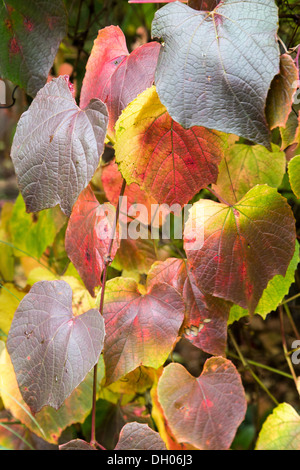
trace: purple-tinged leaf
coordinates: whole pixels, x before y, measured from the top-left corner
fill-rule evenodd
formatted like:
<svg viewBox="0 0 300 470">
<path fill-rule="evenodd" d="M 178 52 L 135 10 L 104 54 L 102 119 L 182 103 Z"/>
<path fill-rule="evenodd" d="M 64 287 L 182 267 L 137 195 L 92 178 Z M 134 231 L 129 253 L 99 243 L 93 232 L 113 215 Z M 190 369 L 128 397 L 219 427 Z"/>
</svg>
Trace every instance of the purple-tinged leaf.
<svg viewBox="0 0 300 470">
<path fill-rule="evenodd" d="M 158 62 L 155 79 L 158 95 L 173 119 L 186 128 L 201 126 L 241 136 L 260 144 L 269 146 L 270 134 L 264 112 L 267 95 L 272 79 L 279 71 L 279 49 L 276 38 L 278 23 L 278 12 L 274 0 L 224 0 L 211 12 L 197 11 L 182 3 L 177 2 L 166 5 L 156 13 L 152 26 L 152 37 L 161 39 L 163 43 Z"/>
<path fill-rule="evenodd" d="M 238 427 L 244 418 L 247 404 L 244 391 L 239 374 L 231 361 L 219 357 L 209 359 L 205 362 L 202 374 L 197 378 L 193 377 L 182 365 L 174 363 L 167 366 L 164 370 L 158 384 L 158 398 L 169 426 L 177 441 L 181 443 L 188 443 L 202 450 L 227 450 L 230 446 Z"/>
<path fill-rule="evenodd" d="M 11 156 L 14 164 L 20 189 L 25 201 L 27 212 L 37 212 L 59 204 L 66 215 L 70 215 L 73 205 L 82 191 L 89 183 L 98 165 L 100 156 L 103 151 L 108 119 L 106 106 L 99 100 L 92 100 L 85 109 L 79 109 L 73 97 L 71 87 L 67 76 L 61 76 L 47 84 L 38 93 L 28 110 L 22 116 L 18 124 L 13 143 Z"/>
<path fill-rule="evenodd" d="M 89 450 L 95 451 L 96 449 L 88 443 L 86 441 L 79 439 L 76 439 L 72 440 L 67 443 L 63 444 L 59 446 L 59 450 L 72 450 L 70 451 L 78 450 L 82 451 L 86 450 L 90 451 Z"/>
<path fill-rule="evenodd" d="M 87 374 L 98 361 L 103 346 L 105 331 L 103 318 L 97 309 L 92 309 L 81 315 L 74 317 L 72 310 L 72 291 L 69 285 L 63 281 L 42 281 L 36 283 L 20 303 L 16 311 L 8 337 L 7 346 L 15 371 L 20 391 L 25 401 L 33 413 L 38 413 L 46 404 L 58 409 L 72 392 L 84 379 Z"/>
<path fill-rule="evenodd" d="M 165 283 L 159 283 L 152 285 L 147 289 L 143 286 L 138 285 L 134 280 L 119 277 L 108 281 L 106 285 L 104 310 L 103 314 L 105 322 L 106 334 L 104 349 L 107 385 L 113 382 L 142 365 L 149 367 L 158 368 L 163 364 L 172 350 L 178 337 L 178 333 L 184 318 L 184 303 L 179 293 L 172 287 Z M 144 293 L 140 292 L 139 288 L 144 288 Z"/>
<path fill-rule="evenodd" d="M 122 429 L 120 433 L 119 440 L 114 450 L 122 451 L 123 450 L 166 450 L 166 446 L 158 433 L 152 430 L 147 424 L 142 424 L 137 422 L 133 422 L 125 425 Z"/>
</svg>

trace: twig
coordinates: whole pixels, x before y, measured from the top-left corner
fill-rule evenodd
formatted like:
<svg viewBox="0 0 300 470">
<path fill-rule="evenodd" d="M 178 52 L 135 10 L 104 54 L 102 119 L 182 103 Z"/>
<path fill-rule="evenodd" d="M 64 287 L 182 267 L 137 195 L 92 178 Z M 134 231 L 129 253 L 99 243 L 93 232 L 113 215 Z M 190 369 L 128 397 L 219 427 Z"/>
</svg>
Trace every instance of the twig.
<svg viewBox="0 0 300 470">
<path fill-rule="evenodd" d="M 236 349 L 238 355 L 245 369 L 249 371 L 255 380 L 260 386 L 268 395 L 273 402 L 278 406 L 279 404 L 275 397 L 272 394 L 250 367 L 248 362 L 244 357 L 231 331 L 232 330 L 228 330 L 228 333 L 235 349 Z"/>
<path fill-rule="evenodd" d="M 287 346 L 285 334 L 284 329 L 283 314 L 283 310 L 281 305 L 279 308 L 280 325 L 282 340 L 283 348 L 285 357 L 290 370 L 293 377 L 294 382 L 299 395 L 300 395 L 299 391 L 299 387 L 297 377 L 295 373 L 293 365 L 291 361 Z"/>
<path fill-rule="evenodd" d="M 110 241 L 107 252 L 107 254 L 104 259 L 104 267 L 102 277 L 102 286 L 100 300 L 99 311 L 101 315 L 103 315 L 104 299 L 105 290 L 107 275 L 108 266 L 112 263 L 111 254 L 115 235 L 119 218 L 120 208 L 120 199 L 124 194 L 126 186 L 126 182 L 124 178 L 123 181 L 122 186 L 117 206 L 116 211 L 114 222 L 112 229 Z M 91 438 L 90 445 L 97 445 L 96 436 L 96 412 L 97 378 L 97 369 L 98 363 L 94 367 L 93 390 L 92 420 L 91 429 Z"/>
</svg>

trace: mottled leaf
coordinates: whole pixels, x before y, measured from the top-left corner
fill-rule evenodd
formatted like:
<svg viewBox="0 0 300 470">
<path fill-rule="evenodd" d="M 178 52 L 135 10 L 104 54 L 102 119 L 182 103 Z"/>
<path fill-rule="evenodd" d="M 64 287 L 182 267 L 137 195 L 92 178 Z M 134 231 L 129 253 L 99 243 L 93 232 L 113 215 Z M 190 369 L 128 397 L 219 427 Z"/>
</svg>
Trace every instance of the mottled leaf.
<svg viewBox="0 0 300 470">
<path fill-rule="evenodd" d="M 141 274 L 147 274 L 152 265 L 158 258 L 154 241 L 150 239 L 144 239 L 139 238 L 136 240 L 129 239 L 122 239 L 119 250 L 117 251 L 116 256 L 113 263 L 113 267 L 121 271 L 133 272 L 134 271 Z"/>
<path fill-rule="evenodd" d="M 66 12 L 62 0 L 54 0 L 50 2 L 43 0 L 33 0 L 25 2 L 21 0 L 10 0 L 8 1 L 3 1 L 0 7 L 0 34 L 1 38 L 0 49 L 0 77 L 8 79 L 26 90 L 27 94 L 35 96 L 39 89 L 45 85 L 50 69 L 52 66 L 60 43 L 66 34 Z"/>
<path fill-rule="evenodd" d="M 122 451 L 127 450 L 166 450 L 166 446 L 158 433 L 152 430 L 148 425 L 135 422 L 124 425 L 120 433 L 119 440 L 114 450 Z"/>
<path fill-rule="evenodd" d="M 72 311 L 72 291 L 69 285 L 63 281 L 42 281 L 35 284 L 21 302 L 15 314 L 7 340 L 7 346 L 14 368 L 21 394 L 32 411 L 37 414 L 46 404 L 58 409 L 64 401 L 83 380 L 87 374 L 97 362 L 103 346 L 104 334 L 104 322 L 98 310 L 92 309 L 82 315 L 74 317 Z"/>
<path fill-rule="evenodd" d="M 292 189 L 297 198 L 300 199 L 300 155 L 298 155 L 293 158 L 289 163 L 288 168 L 289 178 Z"/>
<path fill-rule="evenodd" d="M 290 113 L 292 109 L 293 99 L 297 90 L 298 72 L 297 68 L 291 56 L 287 54 L 283 54 L 280 59 L 280 73 L 274 77 L 271 86 L 271 88 L 268 94 L 266 105 L 266 116 L 271 130 L 277 127 L 285 127 Z"/>
<path fill-rule="evenodd" d="M 224 139 L 218 132 L 196 127 L 187 130 L 173 120 L 159 100 L 155 87 L 151 87 L 136 98 L 123 112 L 116 125 L 116 160 L 123 176 L 128 184 L 137 183 L 160 203 L 184 205 L 201 189 L 217 180 L 218 167 L 223 155 Z"/>
<path fill-rule="evenodd" d="M 256 445 L 256 450 L 300 450 L 300 417 L 294 408 L 290 405 L 286 403 L 282 403 L 274 409 L 271 415 L 270 414 L 264 423 L 259 435 Z"/>
<path fill-rule="evenodd" d="M 86 74 L 83 83 L 80 102 L 81 107 L 85 107 L 92 98 L 97 98 L 106 103 L 109 111 L 109 120 L 108 133 L 112 138 L 114 134 L 114 126 L 123 109 L 140 93 L 153 84 L 155 71 L 160 48 L 159 43 L 151 43 L 145 44 L 137 48 L 129 55 L 126 45 L 126 40 L 124 35 L 120 28 L 115 26 L 109 26 L 99 31 L 97 39 L 95 40 L 91 55 L 87 63 Z"/>
<path fill-rule="evenodd" d="M 296 240 L 296 247 L 294 255 L 290 263 L 285 276 L 277 275 L 272 278 L 269 282 L 266 289 L 265 289 L 259 302 L 255 310 L 255 313 L 260 315 L 264 320 L 271 311 L 275 311 L 278 306 L 289 292 L 291 285 L 295 280 L 295 274 L 299 261 L 299 244 Z M 230 324 L 249 314 L 248 310 L 242 308 L 236 305 L 233 305 L 230 312 L 228 324 Z"/>
<path fill-rule="evenodd" d="M 193 344 L 209 354 L 218 355 L 224 355 L 225 351 L 227 335 L 227 321 L 230 307 L 229 303 L 208 294 L 203 294 L 197 286 L 192 274 L 187 268 L 185 260 L 170 258 L 163 262 L 156 262 L 152 267 L 148 275 L 148 286 L 160 282 L 166 283 L 174 287 L 182 296 L 184 300 L 186 308 L 185 312 L 184 331 L 185 337 Z"/>
<path fill-rule="evenodd" d="M 59 450 L 69 450 L 74 451 L 78 450 L 82 451 L 87 450 L 91 450 L 95 451 L 96 449 L 88 443 L 87 442 L 80 439 L 75 439 L 59 446 Z"/>
<path fill-rule="evenodd" d="M 273 0 L 243 0 L 224 0 L 211 12 L 199 12 L 184 4 L 178 2 L 164 6 L 156 13 L 152 28 L 152 38 L 160 38 L 163 42 L 155 78 L 158 95 L 173 119 L 184 127 L 203 126 L 225 132 L 237 134 L 262 145 L 269 146 L 270 134 L 264 113 L 266 98 L 272 79 L 279 71 L 279 48 L 276 41 L 276 33 L 278 26 L 278 17 L 277 8 Z"/>
<path fill-rule="evenodd" d="M 20 189 L 26 204 L 27 212 L 36 212 L 59 204 L 66 215 L 70 215 L 72 207 L 81 192 L 89 183 L 99 163 L 99 158 L 103 151 L 108 118 L 106 106 L 100 100 L 93 100 L 83 111 L 77 106 L 72 94 L 67 76 L 62 76 L 53 80 L 40 90 L 29 108 L 21 117 L 18 124 L 13 143 L 11 156 L 14 164 Z"/>
<path fill-rule="evenodd" d="M 219 174 L 217 184 L 213 186 L 217 193 L 229 203 L 233 204 L 240 200 L 252 187 L 258 184 L 267 184 L 272 187 L 277 188 L 281 183 L 286 170 L 286 160 L 284 152 L 281 152 L 278 147 L 272 144 L 272 153 L 264 147 L 258 145 L 252 146 L 240 144 L 234 144 L 227 152 L 219 167 Z"/>
<path fill-rule="evenodd" d="M 179 293 L 172 287 L 164 283 L 155 284 L 141 294 L 139 286 L 133 279 L 116 278 L 107 282 L 105 293 L 105 302 L 103 315 L 105 320 L 106 336 L 104 348 L 104 358 L 106 369 L 107 384 L 111 383 L 141 365 L 157 368 L 164 363 L 176 342 L 179 330 L 184 318 L 184 304 Z"/>
<path fill-rule="evenodd" d="M 291 210 L 286 200 L 273 189 L 266 185 L 253 187 L 234 207 L 208 200 L 201 200 L 193 205 L 185 230 L 185 247 L 190 268 L 200 289 L 217 297 L 223 298 L 248 309 L 250 314 L 254 313 L 261 296 L 269 281 L 277 274 L 285 276 L 289 264 L 294 254 L 295 240 L 295 221 Z M 202 247 L 194 248 L 195 243 L 190 243 L 201 236 L 205 236 Z"/>
<path fill-rule="evenodd" d="M 65 246 L 68 256 L 79 273 L 87 288 L 91 295 L 94 295 L 94 288 L 101 285 L 101 276 L 108 255 L 111 239 L 114 238 L 110 257 L 114 258 L 116 252 L 119 246 L 119 241 L 118 232 L 114 233 L 114 224 L 116 213 L 114 206 L 107 203 L 100 205 L 89 185 L 80 195 L 74 206 L 68 225 L 65 238 Z"/>
<path fill-rule="evenodd" d="M 197 378 L 190 375 L 182 365 L 173 363 L 166 367 L 158 383 L 158 398 L 171 430 L 178 442 L 189 443 L 202 450 L 225 450 L 229 448 L 239 425 L 243 421 L 246 410 L 246 400 L 240 377 L 234 365 L 228 360 L 216 357 L 208 359 L 204 365 L 202 374 Z"/>
<path fill-rule="evenodd" d="M 38 436 L 53 444 L 57 444 L 62 431 L 73 423 L 83 423 L 92 408 L 93 378 L 93 370 L 88 374 L 85 379 L 72 393 L 66 400 L 59 410 L 55 410 L 49 406 L 44 407 L 41 411 L 36 414 L 33 421 L 28 407 L 24 401 L 20 393 L 12 363 L 6 350 L 3 363 L 3 365 L 0 360 L 0 392 L 5 408 L 11 412 L 13 416 Z M 98 368 L 98 375 L 100 381 L 101 375 Z"/>
</svg>

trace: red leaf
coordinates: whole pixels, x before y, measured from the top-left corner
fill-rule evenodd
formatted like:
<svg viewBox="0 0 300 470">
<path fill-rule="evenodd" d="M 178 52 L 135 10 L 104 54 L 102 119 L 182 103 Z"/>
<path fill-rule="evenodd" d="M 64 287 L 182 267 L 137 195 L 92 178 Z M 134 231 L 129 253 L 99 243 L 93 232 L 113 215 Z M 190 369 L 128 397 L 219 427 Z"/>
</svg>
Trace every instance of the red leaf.
<svg viewBox="0 0 300 470">
<path fill-rule="evenodd" d="M 105 332 L 103 319 L 97 309 L 92 309 L 82 315 L 74 316 L 72 310 L 72 291 L 69 285 L 63 281 L 42 281 L 34 284 L 30 291 L 21 301 L 13 319 L 7 342 L 7 348 L 13 364 L 20 391 L 24 400 L 34 413 L 38 413 L 46 404 L 58 409 L 64 401 L 83 380 L 87 374 L 98 361 L 102 349 Z"/>
<path fill-rule="evenodd" d="M 137 283 L 133 279 L 117 278 L 107 281 L 105 293 L 104 317 L 106 328 L 106 340 L 104 348 L 104 358 L 106 369 L 107 383 L 112 383 L 141 365 L 158 368 L 165 362 L 177 339 L 178 333 L 184 318 L 184 304 L 179 293 L 172 287 L 164 283 L 156 284 L 147 289 L 143 296 L 139 291 Z"/>
<path fill-rule="evenodd" d="M 224 143 L 224 135 L 216 131 L 209 130 L 202 127 L 194 127 L 190 129 L 185 129 L 171 118 L 165 107 L 161 103 L 154 86 L 141 93 L 126 109 L 122 114 L 116 126 L 116 159 L 120 170 L 127 183 L 137 183 L 161 204 L 178 204 L 183 205 L 188 202 L 203 188 L 212 183 L 217 181 L 218 167 L 223 155 Z"/>
<path fill-rule="evenodd" d="M 100 205 L 89 185 L 80 195 L 73 209 L 67 228 L 65 240 L 65 246 L 68 256 L 78 271 L 90 294 L 94 296 L 94 287 L 101 285 L 101 276 L 105 262 L 105 258 L 108 254 L 108 248 L 110 243 L 113 225 L 115 218 L 115 208 L 111 205 L 107 203 Z M 119 246 L 119 238 L 117 233 L 112 246 L 111 257 L 113 259 Z"/>
<path fill-rule="evenodd" d="M 192 377 L 182 365 L 172 363 L 165 368 L 158 384 L 158 398 L 170 428 L 178 442 L 189 443 L 202 450 L 225 450 L 229 448 L 239 425 L 243 421 L 247 405 L 243 388 L 240 377 L 235 367 L 230 361 L 220 357 L 208 359 L 204 365 L 203 371 L 199 378 Z"/>
<path fill-rule="evenodd" d="M 284 198 L 275 189 L 265 185 L 258 185 L 251 189 L 236 205 L 229 206 L 209 200 L 201 200 L 193 205 L 185 230 L 185 247 L 189 264 L 189 268 L 192 272 L 199 288 L 204 292 L 233 302 L 254 313 L 261 296 L 269 281 L 277 274 L 284 276 L 294 253 L 295 241 L 295 222 L 292 211 Z M 194 240 L 198 238 L 203 229 L 204 245 L 195 248 Z"/>
<path fill-rule="evenodd" d="M 113 26 L 109 26 L 99 31 L 97 39 L 95 40 L 91 55 L 87 63 L 86 74 L 83 83 L 81 94 L 80 104 L 81 108 L 85 107 L 91 99 L 98 98 L 107 104 L 109 115 L 109 121 L 108 132 L 110 136 L 114 136 L 114 126 L 123 109 L 140 93 L 153 84 L 156 66 L 160 49 L 160 44 L 154 42 L 143 45 L 134 50 L 130 55 L 127 49 L 125 37 L 119 27 Z"/>
<path fill-rule="evenodd" d="M 186 307 L 186 316 L 184 324 L 184 333 L 188 340 L 197 347 L 210 354 L 217 355 L 224 355 L 225 353 L 227 334 L 227 321 L 231 304 L 208 294 L 203 294 L 196 283 L 192 273 L 187 269 L 185 260 L 170 258 L 167 261 L 155 263 L 148 275 L 148 286 L 158 282 L 164 282 L 172 286 L 179 291 L 183 297 Z"/>
</svg>

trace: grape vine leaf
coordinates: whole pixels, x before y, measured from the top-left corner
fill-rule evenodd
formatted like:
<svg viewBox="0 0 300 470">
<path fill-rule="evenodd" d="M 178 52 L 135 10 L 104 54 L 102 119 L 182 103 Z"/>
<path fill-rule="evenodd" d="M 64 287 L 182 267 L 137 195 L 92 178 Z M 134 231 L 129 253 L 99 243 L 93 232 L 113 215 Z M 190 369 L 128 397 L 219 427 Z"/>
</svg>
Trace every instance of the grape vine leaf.
<svg viewBox="0 0 300 470">
<path fill-rule="evenodd" d="M 224 355 L 225 351 L 227 336 L 227 321 L 231 304 L 208 294 L 203 294 L 197 286 L 192 274 L 187 268 L 185 260 L 170 258 L 163 262 L 157 262 L 152 266 L 147 278 L 148 286 L 160 282 L 166 283 L 174 287 L 182 296 L 186 306 L 184 326 L 184 335 L 191 343 L 209 354 L 216 355 Z"/>
<path fill-rule="evenodd" d="M 277 275 L 270 280 L 260 299 L 255 311 L 255 313 L 260 315 L 265 320 L 267 316 L 271 311 L 275 311 L 278 306 L 289 292 L 291 285 L 295 280 L 295 272 L 300 261 L 299 254 L 299 244 L 296 240 L 296 246 L 294 255 L 290 263 L 285 276 Z M 228 323 L 229 325 L 250 313 L 245 309 L 237 305 L 233 305 L 230 311 Z"/>
<path fill-rule="evenodd" d="M 86 287 L 91 295 L 94 296 L 94 288 L 101 285 L 101 275 L 108 255 L 111 238 L 114 237 L 110 257 L 113 259 L 119 246 L 119 238 L 118 231 L 114 229 L 114 224 L 116 213 L 115 207 L 108 203 L 100 205 L 89 185 L 80 195 L 73 208 L 66 232 L 65 239 L 65 246 L 68 256 L 79 273 Z"/>
<path fill-rule="evenodd" d="M 142 93 L 124 110 L 116 125 L 116 161 L 123 176 L 128 184 L 137 183 L 144 190 L 161 204 L 177 204 L 184 205 L 201 189 L 217 181 L 218 167 L 223 155 L 223 150 L 226 142 L 224 137 L 219 132 L 197 127 L 186 130 L 179 124 L 172 120 L 165 107 L 161 103 L 154 86 Z"/>
<path fill-rule="evenodd" d="M 193 205 L 185 228 L 184 243 L 190 270 L 193 274 L 200 289 L 204 292 L 214 296 L 223 298 L 248 309 L 250 314 L 254 313 L 261 296 L 269 281 L 277 274 L 285 276 L 289 264 L 294 254 L 295 240 L 295 222 L 292 211 L 286 201 L 275 189 L 265 185 L 259 185 L 252 188 L 234 207 L 208 200 L 201 200 Z M 205 237 L 203 243 L 199 249 L 195 249 L 193 241 L 201 236 Z"/>
<path fill-rule="evenodd" d="M 36 413 L 33 420 L 30 410 L 24 401 L 20 393 L 12 363 L 6 350 L 5 349 L 3 364 L 0 363 L 0 391 L 2 400 L 6 409 L 10 411 L 14 418 L 18 420 L 35 434 L 50 443 L 57 444 L 62 431 L 73 423 L 83 423 L 89 414 L 92 408 L 93 378 L 93 370 L 89 372 L 85 379 L 72 393 L 65 401 L 58 411 L 46 405 L 40 412 Z M 104 367 L 102 371 L 98 365 L 98 372 L 99 384 L 104 375 Z"/>
<path fill-rule="evenodd" d="M 234 204 L 238 201 L 254 186 L 258 184 L 267 184 L 272 187 L 277 188 L 281 183 L 286 170 L 286 160 L 285 153 L 280 151 L 279 147 L 272 143 L 272 152 L 262 146 L 258 145 L 251 146 L 242 144 L 235 144 L 228 149 L 219 167 L 219 175 L 216 185 L 213 185 L 213 189 L 223 198 L 228 202 Z"/>
<path fill-rule="evenodd" d="M 129 54 L 126 44 L 126 40 L 124 35 L 120 28 L 115 26 L 109 26 L 99 31 L 98 36 L 96 40 L 86 67 L 86 74 L 83 81 L 80 102 L 80 107 L 85 107 L 91 99 L 97 98 L 106 103 L 109 111 L 109 117 L 108 134 L 112 139 L 114 135 L 114 126 L 122 110 L 140 93 L 153 84 L 156 66 L 160 49 L 160 45 L 155 42 L 145 44 L 139 47 Z"/>
<path fill-rule="evenodd" d="M 106 106 L 99 100 L 92 100 L 84 110 L 80 109 L 73 98 L 71 85 L 67 76 L 61 76 L 46 84 L 38 93 L 28 110 L 21 117 L 18 124 L 13 142 L 11 154 L 21 192 L 25 201 L 27 212 L 37 212 L 59 204 L 66 215 L 70 215 L 73 205 L 81 192 L 89 183 L 98 165 L 100 156 L 103 151 L 108 119 Z"/>
<path fill-rule="evenodd" d="M 72 392 L 84 379 L 87 374 L 97 362 L 103 346 L 105 331 L 103 319 L 97 309 L 92 309 L 82 315 L 74 317 L 72 313 L 72 291 L 69 285 L 63 281 L 42 281 L 35 284 L 27 295 L 22 299 L 15 314 L 7 340 L 7 348 L 13 364 L 22 397 L 33 413 L 37 413 L 46 405 L 58 409 Z"/>
<path fill-rule="evenodd" d="M 177 2 L 165 6 L 156 13 L 152 26 L 152 37 L 160 39 L 163 43 L 158 62 L 155 80 L 159 97 L 173 119 L 184 127 L 201 126 L 241 136 L 262 145 L 269 146 L 270 134 L 264 112 L 266 99 L 272 79 L 279 71 L 279 49 L 276 39 L 278 24 L 278 13 L 274 0 L 243 0 L 224 0 L 211 12 L 197 11 L 182 3 Z"/>
<path fill-rule="evenodd" d="M 300 450 L 300 417 L 294 408 L 290 405 L 286 403 L 282 403 L 274 409 L 271 415 L 270 414 L 264 423 L 259 435 L 256 445 L 256 450 Z"/>
<path fill-rule="evenodd" d="M 81 439 L 75 439 L 59 446 L 59 450 L 78 451 L 86 451 L 84 450 L 91 451 L 89 450 L 95 451 L 96 449 L 88 443 L 85 441 Z"/>
<path fill-rule="evenodd" d="M 158 433 L 152 430 L 147 424 L 142 424 L 137 422 L 133 422 L 125 425 L 121 430 L 118 442 L 114 450 L 122 451 L 127 450 L 166 450 L 166 446 Z"/>
<path fill-rule="evenodd" d="M 289 178 L 291 186 L 292 189 L 297 198 L 300 199 L 300 155 L 297 155 L 289 162 L 288 167 Z"/>
<path fill-rule="evenodd" d="M 298 77 L 298 70 L 291 56 L 287 54 L 283 54 L 280 58 L 280 73 L 275 76 L 271 84 L 271 88 L 267 96 L 266 109 L 266 116 L 270 129 L 273 129 L 277 127 L 285 127 L 290 113 L 292 109 L 293 100 L 297 89 Z"/>
<path fill-rule="evenodd" d="M 54 0 L 50 2 L 45 1 L 33 0 L 29 2 L 25 2 L 21 0 L 11 0 L 7 1 L 3 1 L 0 7 L 0 34 L 1 38 L 0 49 L 0 77 L 8 79 L 26 90 L 27 94 L 34 97 L 39 90 L 45 85 L 50 69 L 52 66 L 60 43 L 66 34 L 66 26 L 67 22 L 65 6 L 61 0 Z"/>
<path fill-rule="evenodd" d="M 165 362 L 177 339 L 179 330 L 184 319 L 184 303 L 179 293 L 172 287 L 164 283 L 156 283 L 142 293 L 138 290 L 144 287 L 139 285 L 132 279 L 120 278 L 115 278 L 107 282 L 105 292 L 105 301 L 103 315 L 105 321 L 106 335 L 104 347 L 104 358 L 106 369 L 106 376 L 107 384 L 114 382 L 139 366 L 143 365 L 149 367 L 158 368 Z"/>
<path fill-rule="evenodd" d="M 164 370 L 158 384 L 158 398 L 169 426 L 177 441 L 181 443 L 189 443 L 201 450 L 227 450 L 230 446 L 239 425 L 244 419 L 247 405 L 244 391 L 239 374 L 231 362 L 221 357 L 207 359 L 204 365 L 202 373 L 198 378 L 193 377 L 183 366 L 177 363 L 169 364 Z"/>
</svg>

